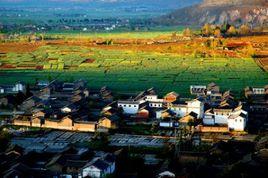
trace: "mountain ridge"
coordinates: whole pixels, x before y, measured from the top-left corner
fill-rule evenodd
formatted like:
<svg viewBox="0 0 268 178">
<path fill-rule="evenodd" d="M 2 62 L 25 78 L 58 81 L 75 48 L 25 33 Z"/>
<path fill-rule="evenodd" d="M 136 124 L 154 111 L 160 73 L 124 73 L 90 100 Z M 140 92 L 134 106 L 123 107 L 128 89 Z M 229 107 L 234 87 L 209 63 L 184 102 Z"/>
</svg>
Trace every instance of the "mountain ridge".
<svg viewBox="0 0 268 178">
<path fill-rule="evenodd" d="M 207 23 L 214 24 L 221 24 L 227 22 L 237 26 L 243 24 L 248 24 L 252 26 L 268 26 L 268 0 L 220 0 L 222 1 L 214 0 L 204 0 L 202 3 L 192 6 L 176 10 L 166 15 L 156 19 L 156 23 L 167 25 L 183 25 L 198 26 L 203 25 Z"/>
</svg>

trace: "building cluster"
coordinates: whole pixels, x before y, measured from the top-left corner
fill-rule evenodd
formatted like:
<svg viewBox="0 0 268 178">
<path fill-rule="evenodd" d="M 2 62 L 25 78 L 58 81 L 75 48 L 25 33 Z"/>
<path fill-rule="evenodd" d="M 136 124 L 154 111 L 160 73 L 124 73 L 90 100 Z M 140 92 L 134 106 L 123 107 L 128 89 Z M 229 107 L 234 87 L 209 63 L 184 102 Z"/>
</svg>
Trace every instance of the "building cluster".
<svg viewBox="0 0 268 178">
<path fill-rule="evenodd" d="M 29 89 L 32 95 L 26 99 L 19 105 L 17 107 L 16 111 L 5 112 L 12 117 L 12 124 L 22 126 L 49 128 L 77 131 L 94 132 L 98 129 L 104 129 L 104 130 L 117 128 L 119 119 L 117 112 L 107 105 L 113 101 L 112 96 L 110 91 L 105 86 L 99 91 L 89 91 L 86 86 L 86 81 L 79 80 L 72 83 L 66 83 L 58 81 L 47 82 L 43 81 L 38 82 Z M 91 97 L 92 104 L 91 106 L 89 101 Z M 25 89 L 25 86 L 21 87 Z M 2 101 L 5 101 L 3 97 Z M 2 104 L 8 104 L 3 102 Z"/>
<path fill-rule="evenodd" d="M 24 114 L 16 114 L 16 112 L 10 112 L 13 117 L 12 124 L 17 125 L 68 130 L 89 132 L 102 131 L 106 131 L 118 128 L 120 120 L 135 122 L 144 121 L 156 121 L 160 127 L 195 126 L 195 131 L 206 132 L 214 132 L 245 131 L 249 117 L 244 105 L 235 99 L 231 91 L 221 92 L 219 86 L 214 83 L 206 85 L 194 85 L 190 86 L 190 92 L 194 99 L 183 99 L 174 91 L 160 97 L 153 88 L 144 91 L 135 96 L 129 96 L 125 99 L 114 100 L 112 93 L 106 86 L 97 91 L 92 91 L 87 88 L 85 81 L 79 80 L 72 83 L 66 83 L 55 80 L 51 82 L 42 81 L 35 83 L 37 84 L 29 89 L 32 95 L 25 100 L 19 105 L 18 110 Z M 263 88 L 253 88 L 249 87 L 245 89 L 245 94 L 247 98 L 252 98 L 253 102 L 251 102 L 250 110 L 256 110 L 267 113 L 267 86 Z M 13 86 L 25 92 L 25 86 Z"/>
<path fill-rule="evenodd" d="M 229 91 L 221 92 L 219 87 L 214 83 L 212 83 L 207 86 L 202 86 L 198 85 L 194 86 L 190 86 L 190 93 L 196 96 L 196 99 L 182 100 L 176 92 L 171 92 L 167 94 L 162 98 L 159 98 L 154 90 L 150 89 L 141 93 L 137 96 L 129 99 L 118 101 L 117 106 L 122 109 L 124 114 L 131 118 L 140 118 L 144 119 L 153 118 L 158 119 L 160 127 L 175 127 L 180 125 L 191 124 L 195 125 L 197 131 L 244 131 L 248 120 L 248 113 L 243 109 L 243 105 L 239 102 L 235 100 L 233 94 Z"/>
<path fill-rule="evenodd" d="M 54 153 L 52 152 L 30 152 L 25 154 L 20 147 L 16 146 L 6 152 L 1 154 L 0 155 L 0 167 L 4 169 L 0 171 L 0 176 L 5 178 L 14 177 L 78 177 L 82 178 L 87 177 L 98 178 L 102 178 L 114 173 L 116 169 L 116 153 L 111 153 L 100 151 L 93 151 L 85 147 L 81 147 L 73 146 L 63 151 Z"/>
</svg>

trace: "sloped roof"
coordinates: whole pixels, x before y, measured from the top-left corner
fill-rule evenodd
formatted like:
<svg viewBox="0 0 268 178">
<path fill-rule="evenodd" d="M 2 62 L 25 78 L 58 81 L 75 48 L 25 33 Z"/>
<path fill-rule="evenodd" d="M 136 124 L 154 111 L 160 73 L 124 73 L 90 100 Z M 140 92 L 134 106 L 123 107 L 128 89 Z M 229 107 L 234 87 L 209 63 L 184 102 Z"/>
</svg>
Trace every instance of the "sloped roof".
<svg viewBox="0 0 268 178">
<path fill-rule="evenodd" d="M 101 170 L 105 170 L 106 169 L 109 167 L 109 164 L 104 161 L 100 159 L 99 159 L 92 164 L 92 165 L 97 168 Z"/>
</svg>

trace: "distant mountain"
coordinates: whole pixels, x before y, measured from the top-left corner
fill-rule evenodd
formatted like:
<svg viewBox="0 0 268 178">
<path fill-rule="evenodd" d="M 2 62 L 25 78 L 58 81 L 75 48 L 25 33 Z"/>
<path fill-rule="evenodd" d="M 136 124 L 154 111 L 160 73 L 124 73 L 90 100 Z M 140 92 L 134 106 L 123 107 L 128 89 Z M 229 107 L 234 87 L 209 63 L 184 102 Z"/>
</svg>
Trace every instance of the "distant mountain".
<svg viewBox="0 0 268 178">
<path fill-rule="evenodd" d="M 259 26 L 261 25 L 268 26 L 268 0 L 204 0 L 203 2 L 197 5 L 176 10 L 168 15 L 165 15 L 155 20 L 155 22 L 164 25 L 181 25 L 198 26 L 202 25 L 206 23 L 215 24 L 221 24 L 227 22 L 236 25 L 245 24 L 249 24 L 253 26 Z"/>
<path fill-rule="evenodd" d="M 160 9 L 173 9 L 180 8 L 192 5 L 200 2 L 202 0 L 0 0 L 0 7 L 3 6 L 11 6 L 42 7 L 58 7 L 60 6 L 65 7 L 69 7 L 74 5 L 77 6 L 81 5 L 87 7 L 87 6 L 92 7 L 96 6 L 99 7 L 103 7 L 112 8 L 120 6 L 141 6 L 152 7 Z"/>
</svg>

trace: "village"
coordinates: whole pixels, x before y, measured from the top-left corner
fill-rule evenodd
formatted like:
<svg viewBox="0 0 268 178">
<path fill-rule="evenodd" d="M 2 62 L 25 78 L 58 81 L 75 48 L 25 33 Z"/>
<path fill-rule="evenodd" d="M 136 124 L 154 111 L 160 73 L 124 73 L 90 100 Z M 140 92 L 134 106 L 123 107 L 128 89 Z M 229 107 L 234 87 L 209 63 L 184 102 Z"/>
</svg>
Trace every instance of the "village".
<svg viewBox="0 0 268 178">
<path fill-rule="evenodd" d="M 0 107 L 1 127 L 12 136 L 9 144 L 13 145 L 0 155 L 1 164 L 0 169 L 10 168 L 1 175 L 5 177 L 11 177 L 15 175 L 30 175 L 30 171 L 37 175 L 44 175 L 72 177 L 90 177 L 97 178 L 112 175 L 122 169 L 122 156 L 126 148 L 136 150 L 128 158 L 126 164 L 133 164 L 131 156 L 136 155 L 143 157 L 145 164 L 161 165 L 161 171 L 150 173 L 162 177 L 175 175 L 167 165 L 166 157 L 156 158 L 160 149 L 163 153 L 163 148 L 167 147 L 169 152 L 176 155 L 172 158 L 182 157 L 184 152 L 198 154 L 204 153 L 199 150 L 206 145 L 214 145 L 221 141 L 227 142 L 236 141 L 254 142 L 258 133 L 267 131 L 268 103 L 267 104 L 268 86 L 258 87 L 245 87 L 243 98 L 237 97 L 230 91 L 221 91 L 220 86 L 213 82 L 206 85 L 192 85 L 188 87 L 192 98 L 184 98 L 174 91 L 161 96 L 152 87 L 135 95 L 121 95 L 113 92 L 107 87 L 92 91 L 85 80 L 78 80 L 71 82 L 65 82 L 57 80 L 50 81 L 37 81 L 33 86 L 22 82 L 0 86 Z M 154 154 L 147 154 L 153 149 L 159 150 Z M 32 156 L 36 162 L 31 161 Z M 197 152 L 192 151 L 198 148 Z"/>
</svg>

